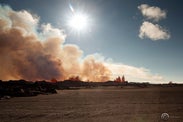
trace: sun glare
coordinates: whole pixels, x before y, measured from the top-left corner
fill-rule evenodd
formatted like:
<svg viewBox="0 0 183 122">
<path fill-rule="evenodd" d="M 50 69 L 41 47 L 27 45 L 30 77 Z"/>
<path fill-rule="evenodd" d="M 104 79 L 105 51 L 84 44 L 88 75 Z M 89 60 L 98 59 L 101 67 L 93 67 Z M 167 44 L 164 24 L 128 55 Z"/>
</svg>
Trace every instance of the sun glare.
<svg viewBox="0 0 183 122">
<path fill-rule="evenodd" d="M 81 31 L 85 29 L 86 29 L 88 22 L 87 16 L 83 14 L 79 13 L 81 14 L 77 13 L 79 14 L 72 14 L 74 15 L 70 18 L 69 22 L 69 26 L 75 30 L 80 31 Z"/>
</svg>

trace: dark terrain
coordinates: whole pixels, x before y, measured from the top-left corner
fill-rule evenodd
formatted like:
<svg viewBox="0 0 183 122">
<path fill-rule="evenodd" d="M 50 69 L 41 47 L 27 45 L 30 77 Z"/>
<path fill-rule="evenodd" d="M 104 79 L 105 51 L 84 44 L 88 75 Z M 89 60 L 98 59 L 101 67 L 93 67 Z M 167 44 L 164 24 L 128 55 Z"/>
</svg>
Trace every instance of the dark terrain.
<svg viewBox="0 0 183 122">
<path fill-rule="evenodd" d="M 0 122 L 158 122 L 165 121 L 160 118 L 162 113 L 166 112 L 170 116 L 167 122 L 179 122 L 183 121 L 183 86 L 151 86 L 147 87 L 127 86 L 97 86 L 99 87 L 94 87 L 75 90 L 57 90 L 57 94 L 49 95 L 40 95 L 32 97 L 15 97 L 10 99 L 6 99 L 0 100 Z"/>
</svg>

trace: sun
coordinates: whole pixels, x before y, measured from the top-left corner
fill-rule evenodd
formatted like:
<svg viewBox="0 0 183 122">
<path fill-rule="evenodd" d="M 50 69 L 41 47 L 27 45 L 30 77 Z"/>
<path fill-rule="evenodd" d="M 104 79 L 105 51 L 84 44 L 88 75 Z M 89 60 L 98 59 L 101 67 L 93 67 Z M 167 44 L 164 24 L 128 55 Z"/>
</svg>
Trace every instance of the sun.
<svg viewBox="0 0 183 122">
<path fill-rule="evenodd" d="M 86 15 L 81 13 L 74 13 L 69 20 L 68 25 L 73 29 L 80 32 L 81 31 L 85 30 L 87 27 L 88 23 L 88 19 Z"/>
</svg>

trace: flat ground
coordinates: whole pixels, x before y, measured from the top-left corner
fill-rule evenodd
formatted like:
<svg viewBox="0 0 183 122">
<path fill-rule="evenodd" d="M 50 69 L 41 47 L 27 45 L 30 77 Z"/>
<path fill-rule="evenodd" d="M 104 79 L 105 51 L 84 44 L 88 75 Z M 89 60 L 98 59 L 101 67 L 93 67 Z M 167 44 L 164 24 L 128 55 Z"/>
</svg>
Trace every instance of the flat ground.
<svg viewBox="0 0 183 122">
<path fill-rule="evenodd" d="M 91 89 L 69 90 L 60 90 L 58 94 L 48 95 L 41 95 L 34 97 L 21 97 L 13 98 L 6 100 L 0 100 L 0 122 L 137 122 L 156 122 L 163 121 L 160 117 L 162 113 L 167 112 L 170 116 L 167 122 L 183 122 L 183 87 L 168 87 L 164 88 L 158 87 L 153 88 L 99 88 Z"/>
</svg>

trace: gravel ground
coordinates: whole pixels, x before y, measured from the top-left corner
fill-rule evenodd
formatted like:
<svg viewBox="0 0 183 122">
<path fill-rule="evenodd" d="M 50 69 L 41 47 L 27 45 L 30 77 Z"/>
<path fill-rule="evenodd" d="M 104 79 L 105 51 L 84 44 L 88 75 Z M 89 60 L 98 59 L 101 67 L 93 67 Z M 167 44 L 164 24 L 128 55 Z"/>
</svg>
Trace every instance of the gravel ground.
<svg viewBox="0 0 183 122">
<path fill-rule="evenodd" d="M 62 90 L 58 91 L 58 94 L 48 95 L 41 95 L 34 97 L 23 97 L 0 100 L 0 122 L 158 122 L 165 121 L 161 119 L 161 113 L 168 113 L 169 115 L 167 122 L 183 122 L 183 87 L 167 87 L 163 88 L 159 87 L 147 88 L 116 88 L 112 87 L 100 88 L 89 89 L 71 90 Z"/>
</svg>

